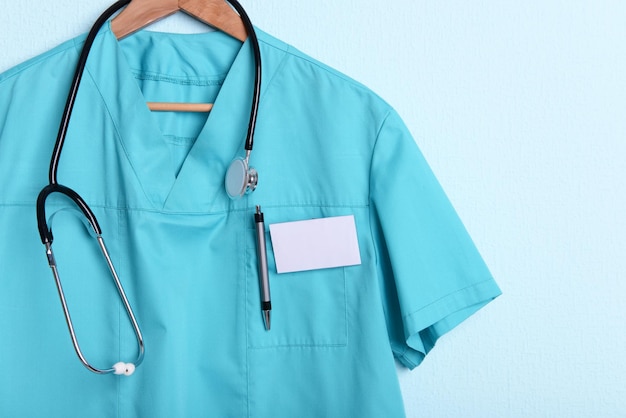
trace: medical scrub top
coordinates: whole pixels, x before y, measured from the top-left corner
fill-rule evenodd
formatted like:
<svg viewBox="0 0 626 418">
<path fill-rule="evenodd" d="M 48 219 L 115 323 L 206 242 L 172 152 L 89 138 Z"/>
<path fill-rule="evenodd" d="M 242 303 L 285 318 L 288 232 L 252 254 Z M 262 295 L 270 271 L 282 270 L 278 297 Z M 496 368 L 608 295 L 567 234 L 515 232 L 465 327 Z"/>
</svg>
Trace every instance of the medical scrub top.
<svg viewBox="0 0 626 418">
<path fill-rule="evenodd" d="M 0 359 L 0 417 L 401 417 L 404 413 L 394 358 L 409 369 L 416 367 L 444 334 L 501 293 L 402 120 L 390 106 L 364 86 L 259 30 L 263 77 L 255 141 L 250 163 L 260 172 L 257 190 L 239 200 L 231 200 L 225 192 L 224 177 L 231 160 L 242 156 L 249 118 L 254 76 L 253 48 L 220 32 L 186 35 L 142 31 L 118 42 L 107 24 L 96 37 L 80 87 L 58 170 L 59 183 L 77 190 L 93 210 L 145 339 L 145 359 L 131 377 L 90 373 L 79 361 L 72 347 L 53 278 L 37 230 L 35 203 L 39 192 L 48 182 L 48 166 L 69 87 L 84 37 L 71 40 L 0 75 Z M 101 368 L 137 357 L 137 342 L 98 246 L 70 199 L 53 193 L 46 206 L 54 238 L 53 248 L 79 342 L 88 361 Z M 361 264 L 277 274 L 271 224 L 353 215 Z M 265 330 L 261 312 L 254 213 L 256 204 L 264 211 L 272 304 L 271 330 Z M 149 111 L 146 101 L 215 103 L 210 114 Z"/>
</svg>

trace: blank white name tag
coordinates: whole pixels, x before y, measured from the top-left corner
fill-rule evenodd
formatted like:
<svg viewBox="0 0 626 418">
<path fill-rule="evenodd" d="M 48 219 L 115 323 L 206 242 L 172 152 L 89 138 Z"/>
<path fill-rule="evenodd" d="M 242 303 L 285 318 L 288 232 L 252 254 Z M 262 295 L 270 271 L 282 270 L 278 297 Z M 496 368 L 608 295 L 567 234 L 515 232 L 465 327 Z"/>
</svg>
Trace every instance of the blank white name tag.
<svg viewBox="0 0 626 418">
<path fill-rule="evenodd" d="M 278 273 L 284 273 L 356 265 L 361 264 L 354 215 L 344 216 L 271 224 L 269 226 L 272 244 Z"/>
</svg>

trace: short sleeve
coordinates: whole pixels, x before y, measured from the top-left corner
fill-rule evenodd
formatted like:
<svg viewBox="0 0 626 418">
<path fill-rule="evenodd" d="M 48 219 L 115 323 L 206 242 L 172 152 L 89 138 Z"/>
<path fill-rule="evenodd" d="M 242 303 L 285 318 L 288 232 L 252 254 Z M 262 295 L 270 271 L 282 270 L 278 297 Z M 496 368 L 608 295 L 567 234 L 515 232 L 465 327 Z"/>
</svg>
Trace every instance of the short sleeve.
<svg viewBox="0 0 626 418">
<path fill-rule="evenodd" d="M 370 177 L 371 224 L 377 253 L 377 264 L 383 303 L 392 350 L 402 364 L 411 369 L 418 366 L 440 337 L 499 295 L 501 292 L 455 211 L 401 119 L 395 112 L 391 111 L 380 130 L 373 153 Z"/>
</svg>

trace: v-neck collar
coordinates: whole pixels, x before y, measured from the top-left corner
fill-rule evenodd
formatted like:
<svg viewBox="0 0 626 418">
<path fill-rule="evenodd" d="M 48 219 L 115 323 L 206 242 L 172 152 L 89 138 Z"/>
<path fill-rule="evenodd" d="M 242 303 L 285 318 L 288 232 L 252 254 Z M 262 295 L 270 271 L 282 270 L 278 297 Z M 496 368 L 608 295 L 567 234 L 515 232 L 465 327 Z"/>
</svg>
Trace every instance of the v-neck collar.
<svg viewBox="0 0 626 418">
<path fill-rule="evenodd" d="M 225 77 L 211 112 L 176 177 L 172 171 L 162 169 L 171 165 L 167 145 L 138 85 L 120 44 L 110 29 L 110 23 L 102 31 L 94 43 L 86 68 L 96 84 L 117 129 L 123 150 L 153 209 L 167 211 L 206 211 L 217 206 L 224 206 L 228 198 L 224 190 L 224 175 L 231 160 L 242 152 L 248 125 L 253 85 L 254 61 L 249 41 L 243 43 Z M 167 34 L 150 32 L 150 37 L 172 37 L 178 42 L 185 43 L 185 36 L 206 38 L 210 50 L 211 38 L 229 36 L 219 32 L 212 32 L 200 35 Z"/>
</svg>

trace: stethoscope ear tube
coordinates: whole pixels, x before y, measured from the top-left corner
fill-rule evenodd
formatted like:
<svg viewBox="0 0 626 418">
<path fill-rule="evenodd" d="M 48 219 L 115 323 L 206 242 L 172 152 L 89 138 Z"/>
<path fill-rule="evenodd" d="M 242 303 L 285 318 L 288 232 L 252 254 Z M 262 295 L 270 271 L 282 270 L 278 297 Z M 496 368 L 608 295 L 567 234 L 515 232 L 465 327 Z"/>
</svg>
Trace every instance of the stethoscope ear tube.
<svg viewBox="0 0 626 418">
<path fill-rule="evenodd" d="M 249 152 L 253 149 L 254 135 L 258 111 L 260 96 L 262 67 L 260 49 L 257 37 L 252 23 L 244 9 L 236 0 L 227 0 L 239 14 L 243 22 L 249 37 L 252 48 L 255 61 L 255 78 L 251 109 L 250 117 L 245 145 L 245 150 Z"/>
<path fill-rule="evenodd" d="M 79 58 L 64 110 L 52 156 L 49 169 L 49 181 L 52 185 L 57 183 L 57 176 L 58 164 L 70 121 L 72 112 L 84 70 L 89 54 L 90 49 L 97 34 L 106 21 L 115 13 L 123 7 L 130 3 L 131 0 L 119 0 L 107 9 L 96 21 L 88 34 Z"/>
<path fill-rule="evenodd" d="M 46 200 L 51 193 L 60 193 L 68 197 L 74 202 L 84 215 L 93 229 L 96 236 L 100 236 L 102 234 L 101 229 L 95 216 L 90 208 L 78 193 L 68 187 L 57 184 L 49 184 L 41 190 L 37 199 L 36 208 L 38 228 L 41 240 L 43 244 L 51 244 L 53 240 L 52 229 L 48 227 L 45 206 Z"/>
</svg>

